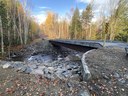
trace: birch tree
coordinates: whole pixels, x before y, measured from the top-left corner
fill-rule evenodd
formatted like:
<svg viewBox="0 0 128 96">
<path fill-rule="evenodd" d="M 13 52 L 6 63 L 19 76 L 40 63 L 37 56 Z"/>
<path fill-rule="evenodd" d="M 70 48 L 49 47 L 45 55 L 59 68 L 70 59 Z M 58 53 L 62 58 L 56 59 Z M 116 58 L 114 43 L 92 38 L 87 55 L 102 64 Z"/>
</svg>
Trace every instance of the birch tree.
<svg viewBox="0 0 128 96">
<path fill-rule="evenodd" d="M 3 30 L 2 26 L 1 15 L 0 18 L 0 27 L 1 31 L 0 29 L 1 33 L 1 51 L 3 57 L 4 54 L 4 47 L 3 34 Z"/>
</svg>

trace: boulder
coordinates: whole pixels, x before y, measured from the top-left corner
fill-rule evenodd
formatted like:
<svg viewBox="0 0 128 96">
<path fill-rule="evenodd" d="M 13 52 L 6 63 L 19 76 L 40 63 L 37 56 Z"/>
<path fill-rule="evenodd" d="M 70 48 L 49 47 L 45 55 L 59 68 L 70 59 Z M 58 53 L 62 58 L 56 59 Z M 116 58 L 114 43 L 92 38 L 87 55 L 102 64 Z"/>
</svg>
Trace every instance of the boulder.
<svg viewBox="0 0 128 96">
<path fill-rule="evenodd" d="M 127 73 L 125 74 L 124 75 L 124 79 L 125 77 L 128 81 L 128 73 Z"/>
<path fill-rule="evenodd" d="M 11 66 L 16 69 L 18 68 L 22 68 L 20 67 L 25 66 L 23 64 L 19 63 L 15 63 Z"/>
<path fill-rule="evenodd" d="M 81 80 L 81 76 L 79 74 L 75 74 L 70 77 L 71 80 L 80 81 Z"/>
<path fill-rule="evenodd" d="M 78 56 L 73 55 L 69 55 L 64 59 L 67 61 L 80 61 L 82 59 Z"/>
<path fill-rule="evenodd" d="M 119 73 L 115 72 L 113 75 L 113 77 L 117 78 L 121 78 L 120 77 Z"/>
<path fill-rule="evenodd" d="M 83 90 L 85 91 L 80 91 L 78 95 L 79 96 L 91 96 L 89 92 L 87 91 L 89 90 Z"/>
<path fill-rule="evenodd" d="M 33 71 L 32 70 L 30 67 L 26 67 L 25 73 L 28 74 L 29 74 Z"/>
<path fill-rule="evenodd" d="M 21 67 L 16 69 L 16 71 L 23 73 L 29 74 L 33 71 L 32 70 L 29 66 L 21 66 Z"/>
<path fill-rule="evenodd" d="M 48 79 L 53 80 L 54 78 L 53 74 L 45 74 L 44 77 Z"/>
<path fill-rule="evenodd" d="M 39 68 L 38 67 L 37 65 L 30 65 L 30 68 L 35 69 Z"/>
<path fill-rule="evenodd" d="M 25 72 L 27 68 L 28 67 L 24 66 L 19 68 L 16 70 L 20 72 Z"/>
<path fill-rule="evenodd" d="M 72 75 L 71 72 L 70 72 L 66 70 L 61 73 L 65 78 L 71 77 L 70 76 Z"/>
<path fill-rule="evenodd" d="M 3 65 L 3 69 L 12 68 L 12 64 L 8 63 L 7 63 Z"/>
<path fill-rule="evenodd" d="M 63 70 L 59 68 L 58 68 L 56 72 L 55 73 L 56 76 L 61 79 L 64 79 L 64 75 L 62 75 L 63 72 L 64 74 L 65 70 Z"/>
<path fill-rule="evenodd" d="M 41 69 L 35 69 L 33 70 L 32 70 L 31 74 L 33 74 L 44 75 L 44 71 Z"/>
</svg>

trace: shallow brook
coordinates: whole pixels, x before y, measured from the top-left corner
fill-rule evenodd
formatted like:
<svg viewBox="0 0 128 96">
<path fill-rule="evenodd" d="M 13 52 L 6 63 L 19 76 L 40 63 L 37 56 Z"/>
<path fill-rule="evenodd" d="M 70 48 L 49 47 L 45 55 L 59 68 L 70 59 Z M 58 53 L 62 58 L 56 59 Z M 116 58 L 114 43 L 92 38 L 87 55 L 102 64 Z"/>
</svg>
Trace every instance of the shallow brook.
<svg viewBox="0 0 128 96">
<path fill-rule="evenodd" d="M 32 62 L 43 63 L 49 63 L 54 61 L 56 59 L 51 55 L 40 54 L 38 55 L 31 56 L 24 61 Z"/>
</svg>

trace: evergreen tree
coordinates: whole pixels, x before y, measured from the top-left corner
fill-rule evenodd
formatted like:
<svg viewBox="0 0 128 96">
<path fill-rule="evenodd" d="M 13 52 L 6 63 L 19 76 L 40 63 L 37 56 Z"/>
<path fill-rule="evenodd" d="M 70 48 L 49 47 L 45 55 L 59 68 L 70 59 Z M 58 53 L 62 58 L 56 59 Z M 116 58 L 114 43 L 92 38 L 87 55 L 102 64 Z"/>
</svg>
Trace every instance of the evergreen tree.
<svg viewBox="0 0 128 96">
<path fill-rule="evenodd" d="M 84 38 L 82 35 L 83 39 L 87 39 L 88 34 L 87 33 L 87 29 L 89 29 L 89 26 L 91 22 L 93 16 L 92 9 L 92 5 L 90 3 L 82 13 L 81 19 L 82 25 L 82 30 L 84 33 L 82 34 L 86 36 Z"/>
<path fill-rule="evenodd" d="M 117 20 L 115 20 L 116 22 L 116 24 L 115 24 L 113 32 L 115 35 L 114 39 L 117 40 L 121 41 L 128 42 L 128 1 L 126 0 L 119 0 L 118 5 L 118 6 L 115 11 L 113 15 L 115 18 L 113 18 Z M 110 17 L 110 23 L 112 21 Z"/>
<path fill-rule="evenodd" d="M 80 19 L 79 9 L 77 8 L 76 8 L 73 15 L 70 27 L 70 38 L 72 39 L 76 39 L 80 38 L 80 33 L 81 35 L 82 28 L 81 24 Z"/>
</svg>

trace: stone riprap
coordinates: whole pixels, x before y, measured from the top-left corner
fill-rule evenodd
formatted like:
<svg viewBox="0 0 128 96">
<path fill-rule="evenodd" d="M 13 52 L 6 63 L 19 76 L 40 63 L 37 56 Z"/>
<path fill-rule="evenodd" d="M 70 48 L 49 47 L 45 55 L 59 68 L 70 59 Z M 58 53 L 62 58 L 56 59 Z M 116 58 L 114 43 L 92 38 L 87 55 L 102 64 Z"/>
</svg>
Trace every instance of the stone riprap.
<svg viewBox="0 0 128 96">
<path fill-rule="evenodd" d="M 51 79 L 55 79 L 56 77 L 62 79 L 71 78 L 76 76 L 80 77 L 81 71 L 81 65 L 80 67 L 81 63 L 80 60 L 78 56 L 68 56 L 61 59 L 60 58 L 59 60 L 60 56 L 55 60 L 53 59 L 52 55 L 39 55 L 41 54 L 33 56 L 32 56 L 28 58 L 23 62 L 7 62 L 1 66 L 5 69 L 8 68 L 13 68 L 18 72 L 29 74 L 37 74 L 45 76 L 47 78 Z"/>
</svg>

